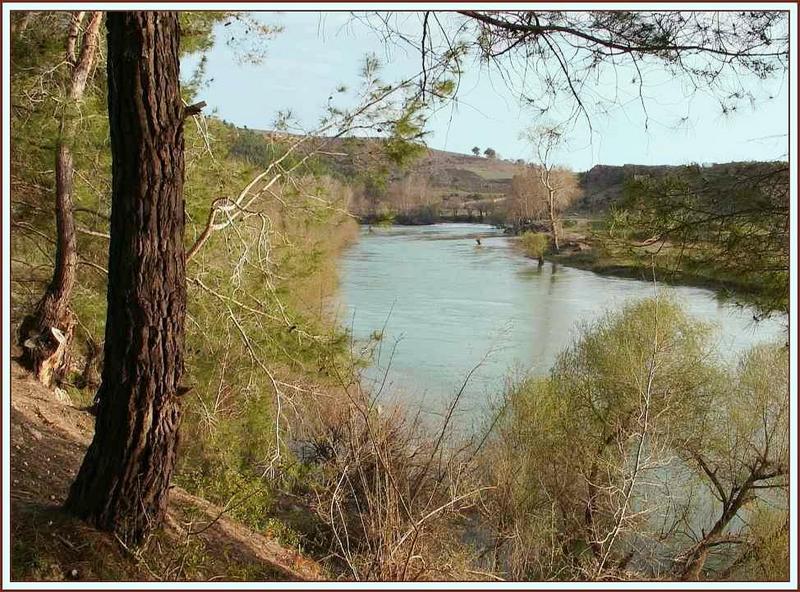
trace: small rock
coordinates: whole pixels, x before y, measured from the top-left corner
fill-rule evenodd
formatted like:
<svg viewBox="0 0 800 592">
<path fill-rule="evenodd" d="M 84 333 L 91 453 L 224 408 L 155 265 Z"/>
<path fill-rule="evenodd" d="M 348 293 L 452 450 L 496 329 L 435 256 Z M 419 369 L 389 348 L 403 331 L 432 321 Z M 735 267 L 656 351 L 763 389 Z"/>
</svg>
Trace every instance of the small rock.
<svg viewBox="0 0 800 592">
<path fill-rule="evenodd" d="M 74 569 L 69 570 L 67 574 L 69 578 L 74 580 L 78 579 L 79 575 L 79 574 L 78 570 L 73 568 Z"/>
</svg>

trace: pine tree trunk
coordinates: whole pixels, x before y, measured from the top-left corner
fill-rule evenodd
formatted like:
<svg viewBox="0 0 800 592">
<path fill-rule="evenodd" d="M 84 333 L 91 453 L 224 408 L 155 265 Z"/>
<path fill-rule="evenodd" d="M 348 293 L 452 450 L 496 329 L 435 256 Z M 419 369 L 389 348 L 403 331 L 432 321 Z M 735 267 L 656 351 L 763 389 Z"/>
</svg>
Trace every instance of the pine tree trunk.
<svg viewBox="0 0 800 592">
<path fill-rule="evenodd" d="M 32 371 L 39 381 L 49 388 L 62 381 L 69 369 L 69 353 L 75 321 L 70 308 L 70 302 L 76 275 L 77 258 L 72 196 L 74 169 L 70 147 L 75 142 L 78 104 L 82 101 L 89 75 L 94 64 L 98 45 L 99 29 L 103 13 L 98 11 L 92 13 L 82 39 L 80 55 L 76 57 L 76 44 L 84 12 L 74 13 L 67 36 L 66 57 L 72 68 L 70 82 L 63 108 L 61 136 L 56 151 L 56 194 L 55 205 L 57 237 L 56 263 L 53 276 L 36 308 L 21 324 L 19 331 L 19 342 L 23 349 L 21 362 Z"/>
<path fill-rule="evenodd" d="M 76 50 L 78 38 L 80 33 L 81 25 L 85 15 L 85 11 L 75 11 L 72 15 L 68 31 L 67 38 L 66 58 L 68 63 L 74 66 L 77 62 L 77 55 Z"/>
<path fill-rule="evenodd" d="M 19 330 L 21 344 L 23 348 L 22 363 L 33 371 L 38 380 L 49 387 L 63 379 L 69 367 L 69 345 L 75 322 L 69 306 L 70 295 L 75 282 L 77 261 L 75 230 L 72 208 L 73 162 L 69 149 L 62 143 L 57 147 L 56 162 L 56 202 L 55 207 L 57 234 L 56 259 L 53 278 L 32 314 L 24 319 Z"/>
<path fill-rule="evenodd" d="M 178 16 L 175 12 L 141 12 L 110 12 L 107 17 L 108 43 L 109 116 L 112 154 L 112 205 L 110 229 L 108 303 L 103 368 L 94 438 L 68 496 L 66 508 L 101 529 L 115 532 L 126 541 L 136 543 L 161 524 L 166 513 L 169 486 L 175 462 L 181 408 L 177 392 L 183 370 L 184 325 L 186 301 L 183 182 L 184 163 L 183 112 L 179 93 Z"/>
<path fill-rule="evenodd" d="M 68 100 L 74 102 L 79 102 L 83 97 L 89 76 L 95 64 L 95 57 L 99 43 L 99 31 L 103 16 L 102 11 L 96 11 L 91 13 L 88 24 L 84 33 L 82 46 L 80 54 L 77 58 L 72 71 L 70 85 L 68 91 Z M 69 50 L 68 46 L 67 59 L 70 59 Z"/>
</svg>

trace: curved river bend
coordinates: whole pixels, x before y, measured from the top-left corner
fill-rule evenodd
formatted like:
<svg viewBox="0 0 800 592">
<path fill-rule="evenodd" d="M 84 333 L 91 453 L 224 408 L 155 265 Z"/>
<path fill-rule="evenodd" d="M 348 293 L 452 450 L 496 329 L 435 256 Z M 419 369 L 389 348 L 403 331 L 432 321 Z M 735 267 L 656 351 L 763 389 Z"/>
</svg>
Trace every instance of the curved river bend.
<svg viewBox="0 0 800 592">
<path fill-rule="evenodd" d="M 654 295 L 654 284 L 630 279 L 601 276 L 591 272 L 547 263 L 541 268 L 511 248 L 511 239 L 489 225 L 441 224 L 421 227 L 362 228 L 359 241 L 345 253 L 342 264 L 340 322 L 351 329 L 357 344 L 386 327 L 372 366 L 365 373 L 367 386 L 380 391 L 382 399 L 398 398 L 432 412 L 441 411 L 459 389 L 469 371 L 487 357 L 467 383 L 459 408 L 463 419 L 479 419 L 481 410 L 503 390 L 510 376 L 546 372 L 575 333 L 577 323 L 590 320 L 630 300 Z M 669 289 L 690 314 L 715 324 L 718 350 L 731 359 L 753 344 L 785 337 L 783 317 L 755 322 L 752 311 L 718 299 L 712 291 L 689 287 L 677 287 Z"/>
</svg>

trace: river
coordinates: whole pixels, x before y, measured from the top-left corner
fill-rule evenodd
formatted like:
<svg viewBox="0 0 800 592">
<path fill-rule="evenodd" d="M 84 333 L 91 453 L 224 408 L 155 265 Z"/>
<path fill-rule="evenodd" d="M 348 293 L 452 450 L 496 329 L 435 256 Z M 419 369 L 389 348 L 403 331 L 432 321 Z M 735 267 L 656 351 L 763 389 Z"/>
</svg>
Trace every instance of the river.
<svg viewBox="0 0 800 592">
<path fill-rule="evenodd" d="M 630 300 L 654 295 L 654 283 L 599 275 L 592 272 L 549 263 L 541 267 L 512 248 L 512 239 L 491 226 L 472 224 L 439 224 L 431 226 L 361 229 L 359 240 L 344 254 L 341 271 L 341 301 L 338 313 L 340 322 L 352 331 L 355 348 L 362 347 L 374 333 L 384 330 L 371 365 L 364 371 L 364 384 L 386 400 L 401 399 L 406 405 L 421 406 L 426 412 L 441 412 L 460 388 L 471 369 L 479 365 L 466 386 L 458 410 L 462 421 L 479 419 L 489 404 L 502 392 L 510 377 L 547 372 L 560 351 L 571 342 L 579 322 L 590 321 Z M 731 359 L 753 344 L 785 337 L 785 317 L 754 321 L 753 311 L 718 298 L 713 291 L 691 287 L 674 287 L 668 289 L 691 315 L 716 325 L 715 340 L 721 355 Z"/>
</svg>

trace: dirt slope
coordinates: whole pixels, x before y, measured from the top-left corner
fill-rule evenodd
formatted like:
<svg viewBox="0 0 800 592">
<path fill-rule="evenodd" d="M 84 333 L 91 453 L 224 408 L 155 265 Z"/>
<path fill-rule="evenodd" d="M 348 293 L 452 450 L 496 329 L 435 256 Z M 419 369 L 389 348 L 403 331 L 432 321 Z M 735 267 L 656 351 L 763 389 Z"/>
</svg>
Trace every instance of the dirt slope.
<svg viewBox="0 0 800 592">
<path fill-rule="evenodd" d="M 12 580 L 202 580 L 229 581 L 318 580 L 324 577 L 321 566 L 310 560 L 222 515 L 221 509 L 176 487 L 172 491 L 167 526 L 140 549 L 130 550 L 112 536 L 98 532 L 62 513 L 60 509 L 92 435 L 94 417 L 66 402 L 60 402 L 55 394 L 42 387 L 13 360 L 11 370 L 11 478 Z"/>
</svg>

